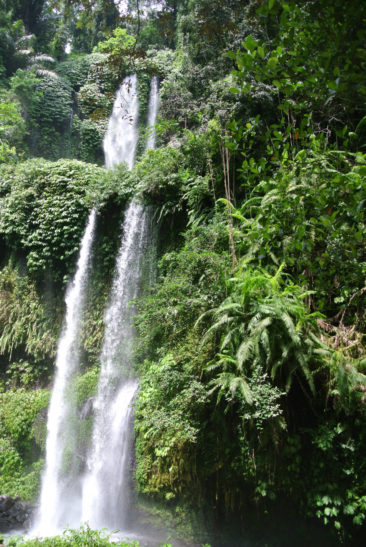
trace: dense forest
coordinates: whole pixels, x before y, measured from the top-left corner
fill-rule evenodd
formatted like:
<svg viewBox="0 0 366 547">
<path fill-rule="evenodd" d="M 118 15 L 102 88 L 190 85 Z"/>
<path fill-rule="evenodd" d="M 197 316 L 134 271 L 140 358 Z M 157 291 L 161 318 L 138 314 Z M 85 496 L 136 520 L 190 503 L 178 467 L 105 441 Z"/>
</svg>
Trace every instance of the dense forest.
<svg viewBox="0 0 366 547">
<path fill-rule="evenodd" d="M 94 205 L 99 214 L 87 303 L 81 332 L 82 369 L 75 386 L 79 407 L 96 392 L 103 331 L 103 314 L 109 293 L 124 211 L 132 196 L 152 207 L 158 231 L 156 281 L 136 303 L 134 366 L 141 383 L 135 405 L 135 445 L 134 482 L 140 506 L 176 525 L 183 538 L 218 545 L 259 545 L 362 545 L 366 535 L 366 222 L 366 3 L 355 0 L 180 0 L 116 2 L 112 0 L 0 0 L 0 494 L 36 502 L 44 460 L 47 409 L 54 371 L 56 348 L 65 313 L 64 294 L 73 272 L 88 213 Z M 138 74 L 140 136 L 134 168 L 104 169 L 103 141 L 117 89 L 126 75 Z M 156 149 L 145 151 L 150 80 L 155 74 L 159 78 L 160 97 Z M 78 441 L 85 445 L 91 429 L 86 422 Z M 102 545 L 104 540 L 92 539 L 84 545 Z"/>
</svg>

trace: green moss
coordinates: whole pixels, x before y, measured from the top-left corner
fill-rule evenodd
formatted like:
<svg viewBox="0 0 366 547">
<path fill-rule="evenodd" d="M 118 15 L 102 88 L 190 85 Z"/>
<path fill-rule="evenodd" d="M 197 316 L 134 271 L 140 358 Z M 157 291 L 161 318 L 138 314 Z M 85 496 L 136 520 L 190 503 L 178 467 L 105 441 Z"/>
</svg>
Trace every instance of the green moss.
<svg viewBox="0 0 366 547">
<path fill-rule="evenodd" d="M 104 165 L 104 154 L 102 144 L 105 132 L 107 128 L 107 120 L 105 119 L 95 121 L 87 119 L 82 121 L 80 125 L 79 157 L 86 162 L 96 162 L 100 165 Z"/>
<path fill-rule="evenodd" d="M 0 393 L 0 491 L 4 494 L 14 497 L 18 496 L 25 500 L 32 500 L 37 495 L 43 462 L 38 460 L 40 451 L 34 444 L 34 438 L 36 423 L 41 411 L 47 407 L 50 393 L 46 390 L 26 391 L 24 388 Z"/>
<path fill-rule="evenodd" d="M 77 378 L 75 382 L 76 399 L 78 407 L 81 407 L 85 400 L 95 395 L 97 388 L 99 376 L 99 368 L 94 368 L 89 370 L 85 373 Z"/>
</svg>

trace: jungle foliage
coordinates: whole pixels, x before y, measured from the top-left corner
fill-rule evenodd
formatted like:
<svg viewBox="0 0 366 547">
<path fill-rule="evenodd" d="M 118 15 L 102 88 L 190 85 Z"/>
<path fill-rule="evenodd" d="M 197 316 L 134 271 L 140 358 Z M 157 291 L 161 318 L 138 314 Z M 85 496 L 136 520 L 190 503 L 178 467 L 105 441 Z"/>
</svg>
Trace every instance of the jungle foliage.
<svg viewBox="0 0 366 547">
<path fill-rule="evenodd" d="M 78 529 L 68 529 L 61 535 L 50 538 L 38 539 L 26 539 L 19 537 L 11 538 L 8 544 L 10 547 L 14 547 L 18 545 L 22 545 L 25 547 L 36 547 L 40 546 L 49 547 L 61 547 L 74 546 L 87 547 L 91 545 L 98 545 L 98 547 L 107 547 L 111 543 L 110 538 L 111 534 L 94 530 L 93 530 L 86 525 Z M 119 542 L 113 541 L 116 546 L 123 547 L 140 547 L 140 543 L 136 541 L 123 541 Z M 165 544 L 161 547 L 171 547 L 171 544 Z"/>
<path fill-rule="evenodd" d="M 140 494 L 163 504 L 178 516 L 189 508 L 200 512 L 208 522 L 225 522 L 245 529 L 258 519 L 267 523 L 289 505 L 310 524 L 330 531 L 330 543 L 356 544 L 365 532 L 366 497 L 365 436 L 366 383 L 365 316 L 366 279 L 365 228 L 366 172 L 366 80 L 365 31 L 366 7 L 356 0 L 234 0 L 165 0 L 157 10 L 150 1 L 130 1 L 126 12 L 113 0 L 45 0 L 30 2 L 0 2 L 0 244 L 3 251 L 0 276 L 0 348 L 2 412 L 0 416 L 0 438 L 5 475 L 0 490 L 30 498 L 36 490 L 42 443 L 38 417 L 47 403 L 44 390 L 50 377 L 63 311 L 62 294 L 72 273 L 87 213 L 96 204 L 99 215 L 92 276 L 82 334 L 83 370 L 75 385 L 79 405 L 94 393 L 98 374 L 98 356 L 103 334 L 103 311 L 108 294 L 125 203 L 134 193 L 153 206 L 159 230 L 157 280 L 149 295 L 138 301 L 136 365 L 141 381 L 136 407 L 136 482 Z M 124 166 L 109 173 L 94 164 L 103 164 L 102 144 L 117 87 L 127 74 L 138 73 L 141 135 L 135 167 L 129 173 Z M 156 150 L 144 151 L 150 77 L 157 74 L 161 85 Z M 21 411 L 18 425 L 11 418 L 17 396 L 22 410 L 29 398 L 29 413 Z M 92 531 L 83 530 L 77 541 L 81 544 Z M 304 535 L 304 546 L 315 540 Z"/>
<path fill-rule="evenodd" d="M 137 324 L 141 339 L 137 352 L 142 380 L 136 415 L 138 467 L 137 478 L 141 490 L 174 505 L 178 499 L 190 503 L 193 490 L 200 506 L 209 499 L 222 516 L 242 511 L 250 513 L 250 504 L 272 512 L 279 500 L 293 500 L 304 514 L 330 526 L 340 541 L 357 542 L 364 522 L 365 488 L 363 459 L 365 414 L 365 252 L 364 194 L 366 186 L 364 126 L 365 121 L 364 34 L 358 30 L 357 17 L 366 18 L 357 3 L 282 2 L 250 3 L 232 27 L 222 16 L 216 26 L 211 23 L 217 9 L 236 9 L 220 2 L 208 13 L 203 2 L 193 2 L 196 11 L 181 12 L 178 22 L 178 43 L 172 70 L 162 82 L 160 136 L 163 146 L 136 166 L 142 190 L 158 205 L 163 224 L 180 232 L 180 215 L 189 221 L 181 246 L 162 251 L 159 280 L 153 295 L 141 304 Z M 210 275 L 210 285 L 204 285 L 211 260 L 221 263 L 220 275 Z M 155 178 L 154 156 L 163 158 L 161 176 Z M 200 42 L 195 37 L 195 26 L 200 27 Z M 213 37 L 223 24 L 219 41 Z M 330 34 L 338 37 L 328 48 Z M 151 169 L 141 170 L 145 160 Z M 238 43 L 236 52 L 228 44 Z"/>
</svg>

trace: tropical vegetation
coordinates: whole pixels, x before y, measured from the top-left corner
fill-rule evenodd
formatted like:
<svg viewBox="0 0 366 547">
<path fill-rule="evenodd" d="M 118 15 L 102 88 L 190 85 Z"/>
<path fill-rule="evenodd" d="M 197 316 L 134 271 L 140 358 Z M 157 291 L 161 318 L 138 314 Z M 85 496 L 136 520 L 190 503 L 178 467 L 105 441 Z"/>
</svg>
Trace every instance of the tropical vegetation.
<svg viewBox="0 0 366 547">
<path fill-rule="evenodd" d="M 99 212 L 93 267 L 82 332 L 82 375 L 77 381 L 79 406 L 95 391 L 104 314 L 125 205 L 134 194 L 154 207 L 158 235 L 156 283 L 137 303 L 135 365 L 141 381 L 135 411 L 136 460 L 135 483 L 141 505 L 150 504 L 174 520 L 188 538 L 224 537 L 228 530 L 236 537 L 251 537 L 259 545 L 362 544 L 366 525 L 366 305 L 365 201 L 366 197 L 366 5 L 356 0 L 193 0 L 135 1 L 91 0 L 75 3 L 66 0 L 0 1 L 0 460 L 0 493 L 33 501 L 37 495 L 44 454 L 45 418 L 57 342 L 64 312 L 63 294 L 72 274 L 88 211 L 95 204 Z M 124 165 L 108 172 L 104 169 L 102 143 L 118 85 L 125 75 L 138 74 L 140 139 L 135 167 L 129 172 Z M 160 99 L 156 149 L 144 151 L 150 78 L 159 76 Z M 288 539 L 270 541 L 278 523 L 290 520 L 297 523 L 303 539 L 291 536 L 291 522 L 285 528 Z M 49 545 L 77 544 L 86 545 L 89 529 L 49 541 Z"/>
</svg>

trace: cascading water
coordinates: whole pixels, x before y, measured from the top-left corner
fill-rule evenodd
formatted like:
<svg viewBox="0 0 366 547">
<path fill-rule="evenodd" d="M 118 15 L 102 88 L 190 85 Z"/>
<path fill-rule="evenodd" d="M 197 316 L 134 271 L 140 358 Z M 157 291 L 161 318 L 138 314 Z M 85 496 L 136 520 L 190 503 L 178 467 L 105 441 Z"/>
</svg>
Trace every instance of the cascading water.
<svg viewBox="0 0 366 547">
<path fill-rule="evenodd" d="M 129 303 L 137 297 L 144 253 L 147 247 L 149 220 L 149 215 L 138 203 L 132 202 L 126 213 L 123 229 L 124 236 L 117 260 L 117 270 L 110 297 L 110 304 L 105 315 L 105 336 L 101 356 L 101 370 L 97 396 L 94 407 L 95 411 L 95 420 L 92 441 L 92 451 L 88 459 L 88 471 L 83 486 L 82 521 L 87 521 L 92 528 L 108 527 L 112 528 L 125 526 L 128 512 L 129 489 L 128 484 L 130 474 L 128 470 L 131 444 L 131 404 L 137 388 L 137 381 L 131 378 L 131 358 L 134 334 L 132 324 L 134 309 Z"/>
<path fill-rule="evenodd" d="M 87 470 L 81 482 L 72 473 L 69 481 L 65 478 L 64 465 L 70 469 L 70 462 L 65 462 L 65 448 L 75 458 L 73 447 L 76 429 L 71 426 L 76 407 L 68 398 L 68 392 L 77 372 L 79 363 L 77 341 L 84 301 L 88 267 L 95 224 L 95 210 L 91 212 L 83 239 L 75 278 L 67 293 L 66 300 L 67 312 L 64 332 L 60 340 L 57 357 L 57 371 L 49 410 L 46 452 L 46 469 L 43 477 L 40 507 L 37 522 L 30 535 L 53 535 L 68 525 L 77 526 L 82 522 L 88 522 L 92 528 L 113 528 L 125 526 L 128 518 L 130 489 L 129 484 L 129 466 L 132 444 L 132 402 L 137 390 L 138 384 L 131 370 L 131 359 L 134 336 L 132 321 L 135 310 L 131 302 L 138 296 L 144 272 L 149 265 L 148 257 L 154 235 L 150 210 L 133 200 L 127 209 L 123 226 L 123 239 L 116 263 L 116 272 L 112 287 L 109 305 L 104 316 L 105 334 L 100 358 L 101 368 L 98 391 L 94 404 L 94 423 L 90 450 L 86 460 Z M 138 137 L 137 131 L 138 101 L 136 89 L 138 78 L 134 75 L 125 78 L 117 94 L 104 142 L 105 161 L 107 168 L 125 162 L 130 169 L 133 165 Z M 154 78 L 151 86 L 148 123 L 154 127 L 158 106 L 158 80 Z M 155 148 L 154 128 L 147 143 L 147 148 Z M 152 280 L 151 260 L 147 277 Z"/>
<path fill-rule="evenodd" d="M 82 241 L 75 276 L 67 291 L 65 299 L 66 305 L 65 327 L 59 341 L 56 362 L 56 374 L 48 413 L 47 428 L 46 457 L 46 467 L 43 475 L 39 510 L 37 519 L 32 534 L 37 535 L 52 535 L 58 532 L 69 523 L 77 522 L 77 513 L 73 498 L 78 495 L 74 490 L 75 484 L 71 484 L 63 470 L 64 465 L 70 466 L 70 461 L 66 463 L 67 451 L 72 454 L 72 443 L 75 436 L 72 428 L 73 416 L 76 410 L 76 405 L 70 398 L 68 392 L 79 367 L 78 342 L 78 335 L 80 331 L 82 313 L 84 305 L 91 251 L 95 228 L 96 214 L 94 208 L 90 213 Z"/>
<path fill-rule="evenodd" d="M 125 77 L 117 93 L 112 112 L 103 144 L 105 156 L 105 162 L 107 169 L 123 162 L 127 163 L 128 168 L 131 169 L 134 163 L 135 154 L 138 137 L 137 125 L 138 119 L 137 75 L 134 75 Z"/>
<path fill-rule="evenodd" d="M 151 85 L 149 103 L 148 126 L 149 130 L 149 134 L 146 145 L 146 149 L 151 149 L 155 148 L 156 132 L 155 126 L 157 115 L 159 100 L 159 88 L 157 75 L 152 78 Z"/>
<path fill-rule="evenodd" d="M 83 481 L 82 504 L 82 522 L 88 522 L 92 528 L 108 527 L 106 528 L 125 527 L 128 521 L 130 492 L 129 483 L 129 465 L 132 441 L 131 436 L 132 402 L 138 386 L 137 381 L 132 377 L 131 360 L 134 336 L 132 322 L 134 311 L 131 301 L 138 296 L 143 267 L 144 257 L 148 248 L 148 240 L 151 233 L 149 211 L 133 200 L 127 209 L 123 226 L 123 238 L 116 264 L 116 273 L 113 283 L 109 306 L 105 314 L 105 335 L 100 359 L 101 369 L 97 396 L 94 404 L 95 418 L 92 439 L 92 448 L 87 461 L 88 470 Z M 109 125 L 108 132 L 115 133 L 107 136 L 104 142 L 107 166 L 124 160 L 130 168 L 133 164 L 135 150 L 133 146 L 119 148 L 128 154 L 128 158 L 122 154 L 118 157 L 113 147 L 122 131 L 120 125 L 125 125 L 126 119 L 133 122 L 129 128 L 128 139 L 130 143 L 137 143 L 137 136 L 132 134 L 136 130 L 137 102 L 133 98 L 130 103 L 132 110 Z M 134 88 L 136 82 L 134 76 L 134 84 L 129 87 Z M 116 102 L 120 101 L 117 95 Z"/>
</svg>

